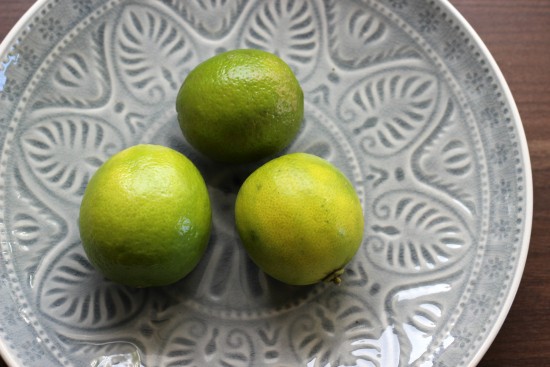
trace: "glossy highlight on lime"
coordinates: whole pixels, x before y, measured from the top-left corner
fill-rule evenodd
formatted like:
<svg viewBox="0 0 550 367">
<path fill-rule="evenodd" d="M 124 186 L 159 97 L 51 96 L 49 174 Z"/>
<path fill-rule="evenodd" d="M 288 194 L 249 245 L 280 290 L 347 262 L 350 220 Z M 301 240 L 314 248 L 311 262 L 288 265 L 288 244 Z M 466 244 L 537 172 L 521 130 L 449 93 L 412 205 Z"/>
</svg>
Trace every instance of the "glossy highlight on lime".
<svg viewBox="0 0 550 367">
<path fill-rule="evenodd" d="M 156 145 L 136 145 L 114 155 L 99 168 L 88 183 L 80 206 L 79 228 L 83 247 L 90 262 L 109 279 L 129 286 L 142 287 L 167 285 L 184 277 L 195 267 L 205 251 L 211 231 L 211 208 L 207 188 L 200 172 L 190 160 L 176 150 Z"/>
</svg>

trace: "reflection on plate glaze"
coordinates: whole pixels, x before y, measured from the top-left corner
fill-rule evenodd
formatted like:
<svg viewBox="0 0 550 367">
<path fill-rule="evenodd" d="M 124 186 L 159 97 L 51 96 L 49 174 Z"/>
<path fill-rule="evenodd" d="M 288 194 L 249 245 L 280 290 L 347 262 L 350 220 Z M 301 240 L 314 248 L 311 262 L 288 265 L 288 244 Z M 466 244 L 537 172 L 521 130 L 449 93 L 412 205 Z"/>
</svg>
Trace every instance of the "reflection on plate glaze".
<svg viewBox="0 0 550 367">
<path fill-rule="evenodd" d="M 46 0 L 2 62 L 3 89 L 0 93 L 1 123 L 2 153 L 0 164 L 1 295 L 14 300 L 2 312 L 1 337 L 23 365 L 107 365 L 115 363 L 140 366 L 406 366 L 439 367 L 469 365 L 492 328 L 515 275 L 526 217 L 526 181 L 518 127 L 486 58 L 445 4 L 433 1 L 237 0 L 214 1 L 74 0 L 70 8 L 58 0 Z M 344 171 L 357 189 L 367 218 L 363 247 L 346 270 L 342 286 L 289 287 L 267 277 L 254 266 L 241 247 L 234 227 L 233 207 L 238 187 L 258 164 L 228 167 L 208 161 L 190 148 L 179 131 L 174 104 L 179 86 L 193 66 L 218 52 L 239 47 L 261 48 L 279 54 L 292 66 L 306 94 L 304 127 L 287 151 L 306 151 L 326 158 Z M 137 290 L 119 286 L 101 278 L 89 264 L 80 246 L 76 220 L 83 188 L 97 167 L 116 151 L 137 143 L 165 144 L 188 155 L 204 174 L 212 200 L 214 228 L 208 251 L 195 271 L 182 281 L 167 287 Z M 32 345 L 36 352 L 26 353 L 23 347 Z"/>
</svg>

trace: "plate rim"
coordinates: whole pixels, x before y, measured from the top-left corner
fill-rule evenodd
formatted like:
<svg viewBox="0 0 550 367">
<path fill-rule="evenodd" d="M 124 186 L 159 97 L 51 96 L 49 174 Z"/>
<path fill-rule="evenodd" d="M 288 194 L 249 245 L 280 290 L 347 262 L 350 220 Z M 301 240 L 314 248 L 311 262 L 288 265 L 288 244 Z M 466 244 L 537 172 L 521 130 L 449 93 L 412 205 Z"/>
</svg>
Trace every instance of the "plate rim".
<svg viewBox="0 0 550 367">
<path fill-rule="evenodd" d="M 7 34 L 0 44 L 0 65 L 5 71 L 5 67 L 3 64 L 6 58 L 9 60 L 11 52 L 10 48 L 17 42 L 17 36 L 21 33 L 25 26 L 29 24 L 32 19 L 50 0 L 36 0 L 29 9 L 27 9 Z M 0 337 L 0 355 L 8 367 L 19 367 L 17 364 L 18 362 L 15 355 L 9 349 L 4 339 Z"/>
<path fill-rule="evenodd" d="M 530 244 L 533 215 L 533 189 L 532 170 L 528 145 L 524 127 L 517 105 L 505 77 L 488 47 L 474 28 L 452 3 L 448 0 L 439 0 L 454 17 L 460 22 L 488 62 L 490 68 L 495 74 L 501 87 L 504 100 L 509 104 L 510 112 L 513 117 L 523 164 L 525 184 L 525 214 L 524 229 L 517 261 L 516 262 L 517 266 L 514 273 L 514 277 L 511 282 L 509 290 L 504 298 L 502 307 L 500 312 L 486 337 L 471 360 L 471 366 L 473 367 L 477 365 L 491 346 L 502 327 L 509 313 L 514 300 L 517 294 L 524 273 L 526 261 Z"/>
</svg>

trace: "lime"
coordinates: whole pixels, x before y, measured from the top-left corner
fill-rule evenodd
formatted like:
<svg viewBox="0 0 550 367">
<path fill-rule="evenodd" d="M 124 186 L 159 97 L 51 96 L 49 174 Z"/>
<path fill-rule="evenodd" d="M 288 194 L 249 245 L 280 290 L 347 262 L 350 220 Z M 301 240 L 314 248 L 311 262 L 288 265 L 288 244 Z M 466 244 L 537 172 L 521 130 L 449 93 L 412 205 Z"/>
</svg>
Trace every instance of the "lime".
<svg viewBox="0 0 550 367">
<path fill-rule="evenodd" d="M 211 226 L 211 207 L 205 183 L 200 173 L 191 161 L 175 150 L 157 145 L 137 145 L 124 150 L 111 157 L 96 171 L 86 188 L 80 208 L 79 228 L 83 247 L 91 263 L 109 279 L 127 285 L 138 287 L 158 286 L 173 283 L 186 275 L 195 267 L 205 250 L 209 238 Z"/>
<path fill-rule="evenodd" d="M 235 208 L 235 212 L 237 229 L 243 244 L 250 257 L 264 272 L 283 282 L 294 285 L 307 285 L 323 280 L 339 282 L 344 267 L 353 257 L 361 244 L 364 226 L 364 219 L 361 204 L 354 187 L 341 171 L 324 159 L 305 153 L 293 153 L 271 160 L 256 170 L 245 180 L 238 193 Z"/>
<path fill-rule="evenodd" d="M 221 53 L 201 63 L 188 74 L 179 91 L 176 102 L 179 124 L 184 135 L 190 144 L 205 155 L 217 161 L 226 162 L 248 162 L 260 159 L 280 151 L 290 143 L 299 131 L 303 117 L 303 90 L 289 66 L 274 54 L 260 50 L 240 49 Z"/>
</svg>

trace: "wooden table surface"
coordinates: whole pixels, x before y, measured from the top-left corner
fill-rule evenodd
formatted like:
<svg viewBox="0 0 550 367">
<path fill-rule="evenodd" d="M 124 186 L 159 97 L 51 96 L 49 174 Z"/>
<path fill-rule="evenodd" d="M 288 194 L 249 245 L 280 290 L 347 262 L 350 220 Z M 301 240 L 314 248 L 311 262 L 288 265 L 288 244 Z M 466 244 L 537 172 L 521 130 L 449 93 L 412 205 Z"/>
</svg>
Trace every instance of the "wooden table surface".
<svg viewBox="0 0 550 367">
<path fill-rule="evenodd" d="M 500 332 L 479 365 L 481 367 L 537 367 L 550 366 L 550 85 L 550 0 L 451 0 L 452 4 L 460 11 L 481 37 L 498 63 L 509 85 L 521 115 L 529 146 L 533 173 L 534 193 L 534 214 L 532 236 L 526 266 L 520 287 L 510 312 Z M 0 40 L 4 38 L 9 30 L 32 4 L 33 0 L 0 0 Z M 0 367 L 6 367 L 0 356 Z"/>
</svg>

